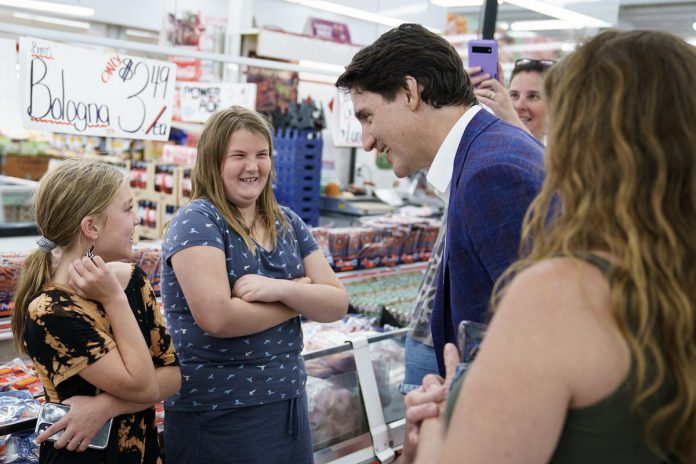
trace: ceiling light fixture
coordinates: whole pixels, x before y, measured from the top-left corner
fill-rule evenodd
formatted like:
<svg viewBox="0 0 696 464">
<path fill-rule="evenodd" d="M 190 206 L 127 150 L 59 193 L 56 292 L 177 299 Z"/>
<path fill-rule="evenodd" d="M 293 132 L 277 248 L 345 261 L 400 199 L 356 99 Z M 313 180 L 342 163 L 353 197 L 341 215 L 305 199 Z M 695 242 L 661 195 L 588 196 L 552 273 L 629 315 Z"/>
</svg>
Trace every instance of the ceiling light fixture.
<svg viewBox="0 0 696 464">
<path fill-rule="evenodd" d="M 523 43 L 518 43 L 502 47 L 500 49 L 510 53 L 531 52 L 537 52 L 559 50 L 565 50 L 569 45 L 571 46 L 575 45 L 567 42 L 555 41 L 551 41 L 549 42 Z"/>
<path fill-rule="evenodd" d="M 299 60 L 299 65 L 304 67 L 320 69 L 333 73 L 337 76 L 341 75 L 345 70 L 345 66 L 319 62 L 308 60 Z"/>
<path fill-rule="evenodd" d="M 11 15 L 16 18 L 21 19 L 32 21 L 47 23 L 69 27 L 81 29 L 86 30 L 90 28 L 90 24 L 86 22 L 51 17 L 47 16 L 39 15 L 28 14 L 26 13 L 16 12 Z"/>
<path fill-rule="evenodd" d="M 539 36 L 536 31 L 518 30 L 509 30 L 505 32 L 505 36 L 513 38 L 525 39 L 528 38 L 534 38 Z"/>
<path fill-rule="evenodd" d="M 23 9 L 27 9 L 60 14 L 87 17 L 92 16 L 96 13 L 93 8 L 63 4 L 59 3 L 34 0 L 0 0 L 0 6 L 5 6 Z"/>
<path fill-rule="evenodd" d="M 431 0 L 432 4 L 444 7 L 475 7 L 483 5 L 483 0 Z"/>
<path fill-rule="evenodd" d="M 541 0 L 505 0 L 505 3 L 515 5 L 519 7 L 574 24 L 574 28 L 594 28 L 609 27 L 613 25 L 606 21 L 570 10 Z"/>
<path fill-rule="evenodd" d="M 507 3 L 528 10 L 568 22 L 573 24 L 573 26 L 560 28 L 556 27 L 555 29 L 581 28 L 593 28 L 610 27 L 612 24 L 606 21 L 571 10 L 545 1 L 537 0 L 499 0 L 498 3 Z M 445 7 L 474 7 L 483 5 L 483 0 L 431 0 L 432 4 Z"/>
<path fill-rule="evenodd" d="M 512 22 L 510 26 L 510 30 L 515 31 L 531 31 L 554 30 L 581 29 L 584 27 L 577 23 L 556 19 L 554 20 L 542 20 L 522 21 Z"/>
<path fill-rule="evenodd" d="M 331 2 L 320 0 L 285 0 L 286 2 L 298 4 L 312 8 L 329 12 L 344 16 L 351 17 L 357 19 L 376 23 L 392 27 L 397 27 L 407 21 L 396 18 L 338 4 Z M 440 30 L 423 25 L 423 26 L 436 33 L 443 32 Z"/>
<path fill-rule="evenodd" d="M 129 36 L 150 39 L 158 39 L 160 34 L 153 32 L 135 29 L 126 29 L 125 34 Z"/>
<path fill-rule="evenodd" d="M 477 34 L 457 34 L 455 35 L 443 35 L 443 37 L 449 42 L 454 44 L 465 43 L 471 40 L 479 38 Z"/>
</svg>

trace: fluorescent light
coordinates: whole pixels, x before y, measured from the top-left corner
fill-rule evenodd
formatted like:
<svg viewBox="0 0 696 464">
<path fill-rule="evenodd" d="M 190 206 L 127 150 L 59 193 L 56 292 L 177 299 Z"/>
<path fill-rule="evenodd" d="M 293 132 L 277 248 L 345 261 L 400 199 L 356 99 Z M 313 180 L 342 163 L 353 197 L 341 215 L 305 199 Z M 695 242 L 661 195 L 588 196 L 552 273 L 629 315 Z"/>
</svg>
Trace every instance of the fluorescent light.
<svg viewBox="0 0 696 464">
<path fill-rule="evenodd" d="M 549 16 L 575 24 L 577 25 L 572 27 L 554 28 L 559 29 L 593 27 L 599 28 L 604 27 L 611 27 L 611 23 L 552 4 L 545 1 L 537 0 L 499 0 L 498 3 L 506 3 L 518 6 L 518 7 Z M 431 3 L 443 7 L 475 7 L 483 5 L 483 0 L 431 0 Z"/>
<path fill-rule="evenodd" d="M 134 29 L 126 29 L 125 34 L 133 37 L 137 37 L 151 39 L 155 39 L 159 38 L 159 34 L 152 32 Z"/>
<path fill-rule="evenodd" d="M 381 24 L 392 27 L 397 27 L 406 22 L 400 19 L 355 8 L 345 6 L 322 0 L 285 0 L 285 1 L 298 4 L 312 8 L 362 20 Z M 433 32 L 438 33 L 442 31 L 426 26 L 424 26 Z"/>
<path fill-rule="evenodd" d="M 455 44 L 467 42 L 470 40 L 477 39 L 479 35 L 475 34 L 459 34 L 455 35 L 442 35 L 448 42 Z"/>
<path fill-rule="evenodd" d="M 535 20 L 533 21 L 520 21 L 511 23 L 510 29 L 513 31 L 530 31 L 553 30 L 581 29 L 585 26 L 579 23 L 560 20 Z"/>
<path fill-rule="evenodd" d="M 572 27 L 556 28 L 557 29 L 592 27 L 598 28 L 603 27 L 610 27 L 612 24 L 608 22 L 564 8 L 558 6 L 541 0 L 505 0 L 505 3 L 512 4 L 528 10 L 534 11 L 541 14 L 559 19 L 574 25 Z"/>
<path fill-rule="evenodd" d="M 342 74 L 345 70 L 345 66 L 319 62 L 308 60 L 299 60 L 299 65 L 310 68 L 314 68 L 332 72 L 336 74 L 337 76 Z"/>
<path fill-rule="evenodd" d="M 506 32 L 506 36 L 513 38 L 533 38 L 538 36 L 537 32 L 532 31 L 522 30 L 509 30 Z"/>
<path fill-rule="evenodd" d="M 0 6 L 6 6 L 24 9 L 29 9 L 68 15 L 88 17 L 94 15 L 95 11 L 93 8 L 69 5 L 59 3 L 33 0 L 0 0 Z"/>
<path fill-rule="evenodd" d="M 39 15 L 28 14 L 26 13 L 16 12 L 11 15 L 16 18 L 21 19 L 40 22 L 53 24 L 76 28 L 83 29 L 85 30 L 90 28 L 90 24 L 86 22 L 80 21 L 70 20 Z"/>
<path fill-rule="evenodd" d="M 299 81 L 327 84 L 331 84 L 331 85 L 335 84 L 336 80 L 336 76 L 329 76 L 322 74 L 318 74 L 300 71 L 298 74 Z"/>
<path fill-rule="evenodd" d="M 396 16 L 415 15 L 425 13 L 427 10 L 427 3 L 421 2 L 416 2 L 388 9 L 381 10 L 381 14 L 388 16 Z"/>
<path fill-rule="evenodd" d="M 567 42 L 554 41 L 552 42 L 524 43 L 509 45 L 501 48 L 501 49 L 512 53 L 525 52 L 536 52 L 554 50 L 561 50 L 568 51 L 568 47 L 570 46 L 570 52 L 574 49 L 575 45 L 571 43 Z"/>
<path fill-rule="evenodd" d="M 431 0 L 432 4 L 444 7 L 475 7 L 483 5 L 483 0 Z"/>
<path fill-rule="evenodd" d="M 692 25 L 692 27 L 695 31 L 696 29 L 696 23 L 695 21 Z"/>
</svg>

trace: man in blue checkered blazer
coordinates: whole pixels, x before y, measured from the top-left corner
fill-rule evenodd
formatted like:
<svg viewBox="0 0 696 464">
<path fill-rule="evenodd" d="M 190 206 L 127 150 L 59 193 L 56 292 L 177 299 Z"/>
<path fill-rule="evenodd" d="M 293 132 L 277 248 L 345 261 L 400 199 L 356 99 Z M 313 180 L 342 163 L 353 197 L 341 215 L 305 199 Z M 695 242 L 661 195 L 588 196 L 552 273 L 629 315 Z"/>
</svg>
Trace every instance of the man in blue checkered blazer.
<svg viewBox="0 0 696 464">
<path fill-rule="evenodd" d="M 340 89 L 350 91 L 356 116 L 361 121 L 363 146 L 366 151 L 385 151 L 397 177 L 403 177 L 429 167 L 428 181 L 449 204 L 444 253 L 440 267 L 431 323 L 440 372 L 444 375 L 442 352 L 445 342 L 456 342 L 456 329 L 462 320 L 486 322 L 488 318 L 488 304 L 495 281 L 517 257 L 522 221 L 527 208 L 539 189 L 543 179 L 543 146 L 528 133 L 497 118 L 478 105 L 471 83 L 458 54 L 447 41 L 419 25 L 404 24 L 382 35 L 376 42 L 357 53 L 335 85 Z"/>
</svg>

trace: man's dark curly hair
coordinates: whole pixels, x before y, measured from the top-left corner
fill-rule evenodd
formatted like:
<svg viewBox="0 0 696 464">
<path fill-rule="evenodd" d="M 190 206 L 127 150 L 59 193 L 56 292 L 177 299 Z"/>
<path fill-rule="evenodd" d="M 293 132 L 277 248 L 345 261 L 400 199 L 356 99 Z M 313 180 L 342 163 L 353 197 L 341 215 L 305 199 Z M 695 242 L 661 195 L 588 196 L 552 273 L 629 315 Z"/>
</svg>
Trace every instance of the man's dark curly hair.
<svg viewBox="0 0 696 464">
<path fill-rule="evenodd" d="M 421 99 L 436 109 L 446 106 L 473 105 L 477 102 L 468 74 L 464 70 L 462 60 L 452 45 L 444 39 L 418 24 L 402 24 L 379 37 L 375 42 L 358 52 L 335 84 L 341 90 L 367 91 L 377 93 L 390 102 L 394 100 L 399 89 L 404 87 L 405 76 L 412 76 L 422 87 Z"/>
</svg>

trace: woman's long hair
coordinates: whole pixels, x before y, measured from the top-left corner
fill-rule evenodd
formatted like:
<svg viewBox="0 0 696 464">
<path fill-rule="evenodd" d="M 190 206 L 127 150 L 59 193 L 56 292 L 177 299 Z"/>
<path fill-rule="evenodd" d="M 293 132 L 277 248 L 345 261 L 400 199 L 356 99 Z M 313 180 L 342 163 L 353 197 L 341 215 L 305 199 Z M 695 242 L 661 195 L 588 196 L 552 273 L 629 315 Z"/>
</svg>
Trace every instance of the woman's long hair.
<svg viewBox="0 0 696 464">
<path fill-rule="evenodd" d="M 646 437 L 650 446 L 663 458 L 685 463 L 696 462 L 696 187 L 696 92 L 692 84 L 696 71 L 696 49 L 671 34 L 652 31 L 606 31 L 594 37 L 550 70 L 545 81 L 551 123 L 546 154 L 547 176 L 540 193 L 528 210 L 523 227 L 521 254 L 524 258 L 512 266 L 498 283 L 501 287 L 513 274 L 539 260 L 560 255 L 572 255 L 594 250 L 606 251 L 618 259 L 611 285 L 612 313 L 630 349 L 636 380 L 633 405 L 644 419 Z"/>
<path fill-rule="evenodd" d="M 255 253 L 256 248 L 251 238 L 250 229 L 246 225 L 238 208 L 227 199 L 221 173 L 223 163 L 227 153 L 229 141 L 233 133 L 243 129 L 262 136 L 267 142 L 272 165 L 267 182 L 256 204 L 256 213 L 264 225 L 273 247 L 277 245 L 276 221 L 280 221 L 284 229 L 289 226 L 279 207 L 272 189 L 272 183 L 274 176 L 274 162 L 272 138 L 272 128 L 269 122 L 256 112 L 237 106 L 233 106 L 216 113 L 209 119 L 199 140 L 196 161 L 191 174 L 192 190 L 192 199 L 206 198 L 213 203 L 232 230 L 241 237 L 251 252 Z"/>
<path fill-rule="evenodd" d="M 33 199 L 32 206 L 37 226 L 42 236 L 51 241 L 59 248 L 70 247 L 79 235 L 82 218 L 101 215 L 115 197 L 124 182 L 125 176 L 116 167 L 100 161 L 68 160 L 45 174 Z M 51 280 L 54 269 L 52 252 L 38 249 L 29 254 L 22 266 L 15 293 L 15 303 L 12 319 L 12 330 L 17 351 L 25 354 L 24 336 L 25 320 L 29 304 L 38 296 L 45 284 Z"/>
</svg>

